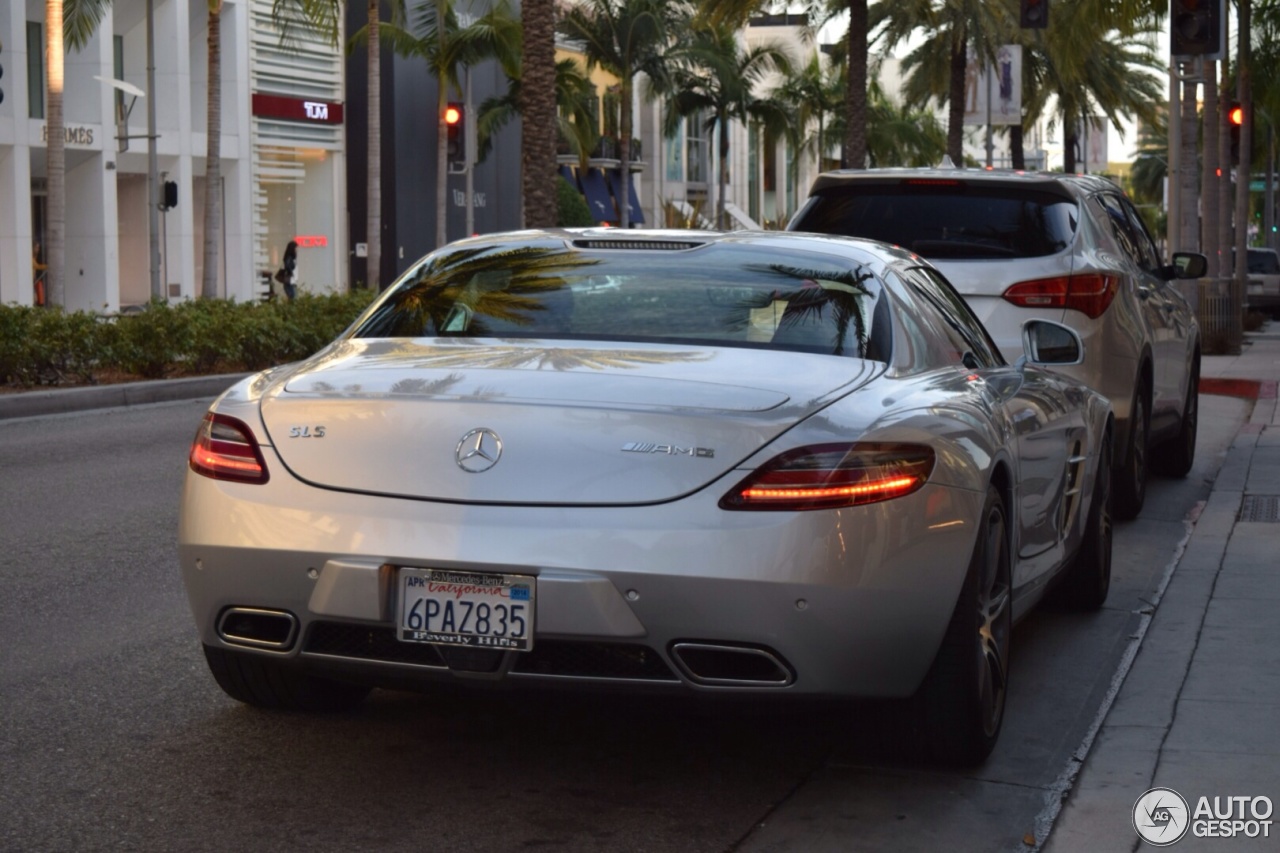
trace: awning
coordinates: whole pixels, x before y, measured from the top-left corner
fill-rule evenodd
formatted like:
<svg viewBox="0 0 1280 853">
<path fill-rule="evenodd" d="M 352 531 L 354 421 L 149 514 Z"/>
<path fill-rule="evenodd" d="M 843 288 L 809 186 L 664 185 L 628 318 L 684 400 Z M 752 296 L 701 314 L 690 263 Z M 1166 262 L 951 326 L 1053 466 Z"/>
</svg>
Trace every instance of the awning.
<svg viewBox="0 0 1280 853">
<path fill-rule="evenodd" d="M 576 189 L 578 188 L 578 183 L 572 169 L 567 165 L 563 164 L 559 166 L 559 173 L 570 185 Z"/>
<path fill-rule="evenodd" d="M 627 179 L 629 220 L 631 224 L 643 223 L 644 220 L 634 183 L 634 175 L 629 175 Z M 609 185 L 615 199 L 621 198 L 621 193 L 619 189 L 620 179 L 620 172 L 616 169 L 610 169 L 608 173 Z"/>
<path fill-rule="evenodd" d="M 761 230 L 761 226 L 757 223 L 744 211 L 732 202 L 725 202 L 725 212 L 742 227 L 748 230 Z"/>
<path fill-rule="evenodd" d="M 617 221 L 617 215 L 614 206 L 613 199 L 607 186 L 603 172 L 597 168 L 590 168 L 581 174 L 581 187 L 590 210 L 593 217 L 598 223 L 607 221 L 612 222 Z"/>
</svg>

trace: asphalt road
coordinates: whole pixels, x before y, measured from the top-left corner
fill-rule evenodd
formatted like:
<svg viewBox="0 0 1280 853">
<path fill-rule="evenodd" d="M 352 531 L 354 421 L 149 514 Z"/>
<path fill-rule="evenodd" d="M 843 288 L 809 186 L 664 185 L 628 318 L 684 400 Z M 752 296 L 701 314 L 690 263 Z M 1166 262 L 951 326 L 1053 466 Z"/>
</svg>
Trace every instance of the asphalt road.
<svg viewBox="0 0 1280 853">
<path fill-rule="evenodd" d="M 771 705 L 713 705 L 581 695 L 520 695 L 496 691 L 419 694 L 378 691 L 351 716 L 317 717 L 257 712 L 225 698 L 207 673 L 176 569 L 176 511 L 186 452 L 206 402 L 198 401 L 0 422 L 0 850 L 511 850 L 522 849 L 638 851 L 1019 850 L 1078 766 L 1076 752 L 1097 718 L 1144 602 L 1173 560 L 1192 513 L 1248 409 L 1240 400 L 1203 396 L 1199 462 L 1186 481 L 1155 480 L 1143 516 L 1116 529 L 1114 586 L 1106 608 L 1092 615 L 1039 610 L 1015 631 L 1008 715 L 1000 743 L 986 766 L 965 774 L 916 762 L 896 727 L 894 706 L 781 708 Z"/>
</svg>

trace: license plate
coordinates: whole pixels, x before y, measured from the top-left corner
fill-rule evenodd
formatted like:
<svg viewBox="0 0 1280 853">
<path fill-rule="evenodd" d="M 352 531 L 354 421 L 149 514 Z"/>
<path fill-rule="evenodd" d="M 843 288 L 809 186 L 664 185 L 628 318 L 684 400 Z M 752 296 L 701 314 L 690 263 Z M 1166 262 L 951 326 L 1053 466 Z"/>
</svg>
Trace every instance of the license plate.
<svg viewBox="0 0 1280 853">
<path fill-rule="evenodd" d="M 399 573 L 399 608 L 398 634 L 401 641 L 521 651 L 529 651 L 532 645 L 536 580 L 533 576 L 476 573 L 426 569 L 400 568 Z"/>
</svg>

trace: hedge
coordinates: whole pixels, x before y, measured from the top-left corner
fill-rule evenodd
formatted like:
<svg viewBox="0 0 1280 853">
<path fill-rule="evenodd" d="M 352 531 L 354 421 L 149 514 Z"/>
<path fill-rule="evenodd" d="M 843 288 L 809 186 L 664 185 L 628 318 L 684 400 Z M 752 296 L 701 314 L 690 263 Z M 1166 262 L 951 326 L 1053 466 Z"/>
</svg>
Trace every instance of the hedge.
<svg viewBox="0 0 1280 853">
<path fill-rule="evenodd" d="M 147 379 L 257 370 L 303 358 L 322 348 L 348 326 L 374 297 L 369 290 L 356 290 L 349 294 L 321 296 L 301 294 L 293 302 L 241 303 L 225 300 L 197 300 L 172 304 L 157 299 L 137 312 L 107 316 L 81 311 L 69 313 L 58 309 L 0 304 L 0 382 L 12 386 L 93 384 L 104 380 Z"/>
</svg>

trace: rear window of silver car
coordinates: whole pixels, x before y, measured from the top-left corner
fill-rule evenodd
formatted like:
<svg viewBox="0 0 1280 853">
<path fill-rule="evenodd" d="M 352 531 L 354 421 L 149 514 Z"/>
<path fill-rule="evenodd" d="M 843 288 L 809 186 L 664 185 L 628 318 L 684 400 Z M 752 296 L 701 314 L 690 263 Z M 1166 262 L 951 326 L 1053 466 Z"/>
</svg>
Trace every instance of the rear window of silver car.
<svg viewBox="0 0 1280 853">
<path fill-rule="evenodd" d="M 354 337 L 495 337 L 698 344 L 801 351 L 888 361 L 892 334 L 880 282 L 870 270 L 855 263 L 817 262 L 814 255 L 720 244 L 689 251 L 620 251 L 580 252 L 553 246 L 502 246 L 480 250 L 464 248 L 437 254 L 408 271 L 352 332 Z"/>
<path fill-rule="evenodd" d="M 789 229 L 874 239 L 897 245 L 928 259 L 1003 259 L 1047 256 L 1065 250 L 1072 242 L 1079 219 L 1078 205 L 1072 198 L 1039 189 L 995 186 L 944 180 L 909 180 L 894 184 L 851 182 L 847 185 L 828 187 L 815 196 Z"/>
</svg>

